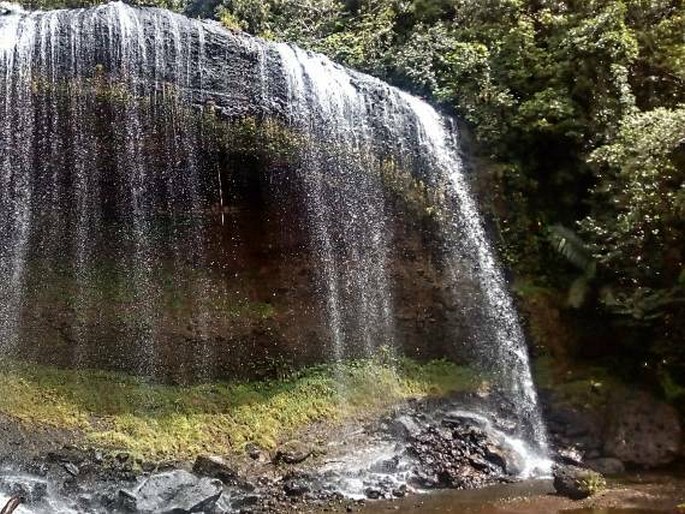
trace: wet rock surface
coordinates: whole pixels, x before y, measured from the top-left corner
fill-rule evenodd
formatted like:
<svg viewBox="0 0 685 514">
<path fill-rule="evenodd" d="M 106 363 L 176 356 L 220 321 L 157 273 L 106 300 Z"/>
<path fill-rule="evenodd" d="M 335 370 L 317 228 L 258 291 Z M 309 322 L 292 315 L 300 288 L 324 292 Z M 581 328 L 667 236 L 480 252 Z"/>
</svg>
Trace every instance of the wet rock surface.
<svg viewBox="0 0 685 514">
<path fill-rule="evenodd" d="M 29 512 L 154 512 L 195 512 L 260 514 L 293 512 L 358 511 L 362 502 L 396 499 L 422 491 L 443 488 L 469 489 L 516 480 L 530 472 L 529 465 L 511 435 L 515 429 L 505 406 L 495 396 L 485 399 L 465 394 L 446 400 L 415 401 L 377 419 L 351 423 L 345 428 L 324 427 L 280 446 L 270 454 L 251 444 L 244 445 L 244 457 L 204 455 L 189 463 L 154 464 L 142 462 L 125 452 L 101 452 L 68 445 L 36 455 L 31 453 L 19 459 L 16 451 L 2 452 L 5 472 L 0 481 L 0 499 L 19 494 Z M 557 491 L 568 498 L 584 498 L 603 484 L 603 477 L 592 469 L 610 476 L 623 473 L 624 461 L 605 454 L 602 417 L 560 404 L 557 415 L 550 416 L 551 437 L 557 463 L 554 480 Z M 478 407 L 500 413 L 496 419 L 479 413 Z"/>
<path fill-rule="evenodd" d="M 232 458 L 207 455 L 199 457 L 190 465 L 157 465 L 138 461 L 129 454 L 113 452 L 105 454 L 70 446 L 12 465 L 12 472 L 6 472 L 0 482 L 0 498 L 16 494 L 23 497 L 30 512 L 119 512 L 150 513 L 154 512 L 263 513 L 333 510 L 354 512 L 363 501 L 400 498 L 417 491 L 436 488 L 471 488 L 512 480 L 520 468 L 515 452 L 506 443 L 506 438 L 483 416 L 456 409 L 453 402 L 417 402 L 354 430 L 349 438 L 328 434 L 329 445 L 317 448 L 298 442 L 287 443 L 277 449 L 269 461 L 258 448 L 246 447 L 243 460 L 238 463 Z M 346 442 L 337 448 L 335 442 Z"/>
<path fill-rule="evenodd" d="M 120 504 L 125 510 L 142 513 L 155 513 L 166 512 L 180 514 L 184 513 L 212 511 L 223 492 L 223 484 L 218 479 L 200 478 L 184 470 L 175 470 L 150 476 L 134 491 L 120 493 L 119 497 L 125 496 L 125 501 Z"/>
<path fill-rule="evenodd" d="M 554 487 L 557 493 L 574 500 L 580 500 L 588 497 L 602 490 L 606 485 L 602 475 L 594 471 L 576 466 L 568 465 L 557 465 L 554 470 Z"/>
</svg>

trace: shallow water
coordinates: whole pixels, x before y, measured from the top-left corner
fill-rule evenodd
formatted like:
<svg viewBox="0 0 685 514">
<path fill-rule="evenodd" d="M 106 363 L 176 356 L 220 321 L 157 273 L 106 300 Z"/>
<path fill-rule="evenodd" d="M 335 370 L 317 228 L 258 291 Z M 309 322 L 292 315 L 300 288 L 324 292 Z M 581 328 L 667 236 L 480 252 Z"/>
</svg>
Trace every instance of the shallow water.
<svg viewBox="0 0 685 514">
<path fill-rule="evenodd" d="M 667 514 L 673 511 L 627 508 L 592 508 L 570 509 L 566 506 L 554 505 L 555 496 L 551 481 L 545 480 L 538 480 L 513 484 L 499 485 L 471 491 L 444 491 L 411 497 L 395 502 L 377 502 L 368 504 L 360 511 L 365 514 L 378 514 L 392 512 L 401 514 L 551 514 Z"/>
</svg>

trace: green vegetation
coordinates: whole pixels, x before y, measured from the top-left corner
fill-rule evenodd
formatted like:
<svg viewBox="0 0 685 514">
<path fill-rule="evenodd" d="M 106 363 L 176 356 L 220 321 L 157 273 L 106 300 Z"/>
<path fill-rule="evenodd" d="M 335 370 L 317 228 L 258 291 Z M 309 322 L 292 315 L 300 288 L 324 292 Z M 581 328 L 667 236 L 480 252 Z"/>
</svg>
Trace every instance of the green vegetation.
<svg viewBox="0 0 685 514">
<path fill-rule="evenodd" d="M 579 485 L 582 490 L 586 491 L 589 496 L 592 496 L 596 494 L 605 490 L 607 486 L 606 481 L 602 475 L 598 473 L 589 473 L 586 477 L 580 480 Z"/>
<path fill-rule="evenodd" d="M 284 379 L 260 382 L 236 383 L 212 383 L 186 387 L 152 384 L 130 376 L 108 372 L 87 370 L 80 371 L 31 366 L 23 364 L 8 365 L 0 378 L 0 412 L 32 426 L 47 426 L 83 434 L 84 443 L 107 449 L 127 451 L 145 460 L 168 459 L 187 459 L 204 452 L 223 454 L 239 451 L 249 441 L 270 449 L 308 424 L 320 420 L 336 421 L 377 412 L 407 398 L 447 395 L 452 392 L 477 387 L 477 381 L 471 371 L 446 361 L 437 361 L 421 364 L 405 359 L 398 362 L 364 361 L 310 368 Z M 337 379 L 342 379 L 343 388 L 336 388 Z"/>
</svg>

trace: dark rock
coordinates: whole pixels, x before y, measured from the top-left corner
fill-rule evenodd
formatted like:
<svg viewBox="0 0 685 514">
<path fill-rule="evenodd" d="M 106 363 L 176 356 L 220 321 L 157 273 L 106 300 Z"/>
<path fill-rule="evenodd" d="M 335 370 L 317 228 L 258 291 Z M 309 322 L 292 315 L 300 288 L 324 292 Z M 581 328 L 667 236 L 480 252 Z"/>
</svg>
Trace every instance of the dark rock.
<svg viewBox="0 0 685 514">
<path fill-rule="evenodd" d="M 561 495 L 566 496 L 574 500 L 578 500 L 586 498 L 600 491 L 606 487 L 606 483 L 602 475 L 596 472 L 591 470 L 569 465 L 559 465 L 554 468 L 554 487 L 557 493 Z"/>
<path fill-rule="evenodd" d="M 562 447 L 557 449 L 557 459 L 560 463 L 575 466 L 582 466 L 583 462 L 583 455 L 577 448 L 570 446 L 572 447 Z"/>
<path fill-rule="evenodd" d="M 371 487 L 370 487 L 365 490 L 365 494 L 367 498 L 374 500 L 375 500 L 379 499 L 383 497 L 383 494 L 381 490 L 377 488 Z"/>
<path fill-rule="evenodd" d="M 403 484 L 398 487 L 392 490 L 392 495 L 397 498 L 401 498 L 407 495 L 408 491 L 407 486 Z"/>
<path fill-rule="evenodd" d="M 274 464 L 284 463 L 287 464 L 298 464 L 306 460 L 312 455 L 313 451 L 305 445 L 297 441 L 291 441 L 278 448 L 273 459 Z"/>
<path fill-rule="evenodd" d="M 196 475 L 203 476 L 220 480 L 226 484 L 234 484 L 237 478 L 237 474 L 227 462 L 222 458 L 218 456 L 211 456 L 203 455 L 197 457 L 193 467 L 193 471 Z"/>
<path fill-rule="evenodd" d="M 64 446 L 63 448 L 57 451 L 47 453 L 46 458 L 47 462 L 60 463 L 72 463 L 78 465 L 82 464 L 87 458 L 86 452 L 79 448 L 72 446 Z"/>
<path fill-rule="evenodd" d="M 402 415 L 390 421 L 388 429 L 391 434 L 399 438 L 408 439 L 418 436 L 424 428 L 416 419 L 408 415 Z"/>
<path fill-rule="evenodd" d="M 461 489 L 481 487 L 504 476 L 505 470 L 490 461 L 496 444 L 483 429 L 469 419 L 458 417 L 450 417 L 447 422 L 452 428 L 446 431 L 440 426 L 432 424 L 414 439 L 409 446 L 408 451 L 418 462 L 418 470 L 411 482 L 422 488 L 457 488 Z M 504 461 L 504 451 L 497 455 Z M 446 424 L 444 417 L 441 424 Z"/>
<path fill-rule="evenodd" d="M 260 496 L 253 494 L 245 495 L 232 500 L 230 504 L 230 508 L 234 510 L 242 511 L 247 508 L 252 507 L 258 504 L 260 500 Z"/>
<path fill-rule="evenodd" d="M 261 460 L 264 454 L 262 450 L 258 446 L 253 443 L 247 443 L 244 448 L 246 453 L 251 459 L 256 460 Z"/>
<path fill-rule="evenodd" d="M 482 450 L 484 456 L 488 461 L 508 475 L 512 476 L 516 476 L 522 473 L 525 468 L 526 464 L 523 456 L 518 454 L 513 448 L 507 446 L 489 443 L 485 445 Z"/>
<path fill-rule="evenodd" d="M 62 491 L 65 495 L 69 496 L 73 496 L 81 492 L 80 489 L 79 484 L 77 480 L 74 476 L 69 475 L 62 484 Z"/>
<path fill-rule="evenodd" d="M 310 483 L 307 477 L 301 476 L 292 476 L 286 478 L 283 483 L 283 489 L 286 495 L 293 497 L 297 496 L 301 496 L 311 491 Z"/>
<path fill-rule="evenodd" d="M 137 504 L 138 500 L 134 493 L 124 490 L 119 490 L 117 498 L 117 502 L 119 507 L 123 510 L 129 512 L 135 512 L 137 509 Z"/>
<path fill-rule="evenodd" d="M 625 472 L 625 466 L 619 459 L 613 458 L 598 458 L 585 461 L 586 466 L 595 471 L 604 475 L 619 475 Z"/>
<path fill-rule="evenodd" d="M 63 464 L 63 468 L 71 475 L 75 477 L 79 475 L 80 471 L 79 467 L 74 464 L 70 462 L 67 462 Z"/>
<path fill-rule="evenodd" d="M 119 463 L 123 463 L 128 462 L 133 459 L 132 458 L 130 454 L 126 452 L 120 452 L 115 455 L 115 458 Z"/>
<path fill-rule="evenodd" d="M 612 394 L 609 401 L 608 424 L 604 441 L 604 454 L 616 458 L 623 462 L 649 468 L 669 464 L 677 458 L 680 449 L 682 430 L 677 410 L 644 392 L 624 391 Z"/>
</svg>

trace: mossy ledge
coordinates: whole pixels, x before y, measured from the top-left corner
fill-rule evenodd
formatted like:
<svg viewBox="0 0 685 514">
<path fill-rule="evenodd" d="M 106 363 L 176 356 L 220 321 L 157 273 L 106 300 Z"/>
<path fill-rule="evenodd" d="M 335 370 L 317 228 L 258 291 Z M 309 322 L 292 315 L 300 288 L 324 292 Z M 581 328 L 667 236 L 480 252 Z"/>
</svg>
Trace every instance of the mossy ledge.
<svg viewBox="0 0 685 514">
<path fill-rule="evenodd" d="M 377 413 L 405 399 L 444 395 L 474 388 L 478 382 L 473 371 L 444 360 L 434 361 L 422 364 L 406 359 L 395 361 L 369 360 L 308 368 L 288 377 L 266 381 L 238 383 L 220 382 L 189 386 L 154 384 L 123 374 L 91 370 L 73 371 L 18 363 L 4 364 L 5 371 L 0 377 L 0 413 L 30 427 L 44 427 L 73 432 L 82 444 L 105 450 L 125 451 L 145 461 L 189 460 L 202 453 L 231 454 L 242 451 L 246 442 L 253 442 L 268 450 L 316 421 L 340 422 Z"/>
</svg>

